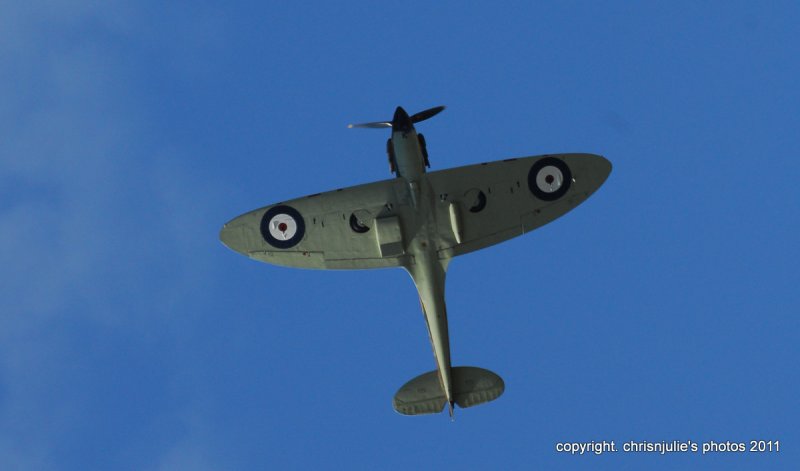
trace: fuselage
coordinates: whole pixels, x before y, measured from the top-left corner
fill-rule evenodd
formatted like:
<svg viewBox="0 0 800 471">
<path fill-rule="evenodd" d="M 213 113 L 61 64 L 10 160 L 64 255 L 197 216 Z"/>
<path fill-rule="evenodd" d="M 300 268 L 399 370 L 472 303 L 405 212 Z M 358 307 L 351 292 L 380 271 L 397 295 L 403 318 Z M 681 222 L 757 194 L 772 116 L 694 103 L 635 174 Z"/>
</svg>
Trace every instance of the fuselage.
<svg viewBox="0 0 800 471">
<path fill-rule="evenodd" d="M 453 401 L 449 336 L 444 291 L 445 275 L 448 261 L 439 259 L 437 249 L 439 236 L 436 227 L 435 195 L 425 178 L 426 168 L 426 150 L 409 116 L 402 108 L 398 107 L 393 118 L 391 144 L 397 176 L 405 180 L 413 208 L 419 222 L 417 232 L 411 236 L 408 246 L 408 253 L 413 261 L 405 267 L 410 274 L 417 288 L 426 322 L 436 363 L 441 387 L 450 406 L 451 415 Z"/>
</svg>

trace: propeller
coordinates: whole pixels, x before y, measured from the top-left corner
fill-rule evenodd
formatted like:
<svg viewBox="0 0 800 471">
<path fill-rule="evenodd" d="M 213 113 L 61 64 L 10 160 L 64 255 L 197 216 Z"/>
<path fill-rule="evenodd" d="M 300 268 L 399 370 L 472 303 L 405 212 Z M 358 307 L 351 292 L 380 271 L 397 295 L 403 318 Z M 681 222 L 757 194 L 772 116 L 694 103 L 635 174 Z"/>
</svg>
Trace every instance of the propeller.
<svg viewBox="0 0 800 471">
<path fill-rule="evenodd" d="M 369 122 L 371 123 L 348 124 L 348 128 L 367 128 L 371 129 L 384 128 L 392 128 L 392 122 Z"/>
<path fill-rule="evenodd" d="M 445 109 L 445 106 L 437 106 L 417 113 L 411 116 L 412 123 L 417 123 L 428 119 L 436 115 Z"/>
<path fill-rule="evenodd" d="M 374 122 L 355 124 L 349 124 L 347 128 L 368 128 L 372 129 L 383 128 L 402 127 L 402 125 L 410 120 L 411 123 L 417 123 L 428 119 L 434 116 L 444 110 L 446 106 L 438 106 L 417 113 L 409 117 L 402 107 L 398 107 L 395 112 L 395 115 L 392 121 Z"/>
</svg>

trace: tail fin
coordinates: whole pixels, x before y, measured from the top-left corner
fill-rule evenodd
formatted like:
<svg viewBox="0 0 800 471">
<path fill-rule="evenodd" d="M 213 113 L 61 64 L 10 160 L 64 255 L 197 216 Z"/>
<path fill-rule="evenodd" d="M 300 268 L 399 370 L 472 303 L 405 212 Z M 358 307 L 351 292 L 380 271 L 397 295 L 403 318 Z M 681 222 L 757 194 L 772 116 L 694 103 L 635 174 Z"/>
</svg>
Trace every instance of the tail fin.
<svg viewBox="0 0 800 471">
<path fill-rule="evenodd" d="M 399 413 L 405 415 L 416 415 L 438 413 L 442 411 L 447 403 L 447 399 L 439 383 L 438 371 L 434 370 L 419 376 L 409 381 L 398 390 L 393 399 L 393 408 Z M 492 401 L 504 393 L 504 382 L 498 375 L 488 370 L 475 367 L 455 367 L 451 369 L 453 388 L 453 400 L 461 409 Z M 449 409 L 452 415 L 452 403 Z"/>
</svg>

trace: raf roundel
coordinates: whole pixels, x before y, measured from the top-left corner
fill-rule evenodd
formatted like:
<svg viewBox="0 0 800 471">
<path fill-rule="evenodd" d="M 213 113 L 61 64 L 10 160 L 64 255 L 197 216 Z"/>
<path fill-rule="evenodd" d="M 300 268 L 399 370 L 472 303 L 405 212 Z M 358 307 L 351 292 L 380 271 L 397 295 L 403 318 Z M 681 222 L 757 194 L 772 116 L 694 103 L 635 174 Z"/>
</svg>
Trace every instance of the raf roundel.
<svg viewBox="0 0 800 471">
<path fill-rule="evenodd" d="M 304 235 L 305 229 L 304 221 L 301 214 L 295 209 L 289 206 L 283 205 L 278 205 L 267 210 L 262 218 L 260 228 L 262 236 L 269 244 L 276 248 L 285 249 L 293 247 L 301 241 Z"/>
<path fill-rule="evenodd" d="M 532 194 L 541 200 L 548 201 L 554 201 L 565 195 L 569 189 L 572 179 L 572 175 L 569 168 L 563 160 L 552 157 L 546 157 L 537 161 L 531 168 L 529 172 L 528 179 L 529 188 Z"/>
</svg>

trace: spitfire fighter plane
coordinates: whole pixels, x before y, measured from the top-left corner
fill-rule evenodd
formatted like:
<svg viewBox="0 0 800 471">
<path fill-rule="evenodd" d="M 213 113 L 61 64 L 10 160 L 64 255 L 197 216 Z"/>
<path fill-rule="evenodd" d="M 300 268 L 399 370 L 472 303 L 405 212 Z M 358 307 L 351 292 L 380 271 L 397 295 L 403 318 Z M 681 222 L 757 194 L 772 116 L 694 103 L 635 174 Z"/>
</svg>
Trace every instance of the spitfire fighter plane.
<svg viewBox="0 0 800 471">
<path fill-rule="evenodd" d="M 387 142 L 388 160 L 394 178 L 289 200 L 250 211 L 226 223 L 220 233 L 220 240 L 231 249 L 258 261 L 289 267 L 324 269 L 358 269 L 402 267 L 410 274 L 416 286 L 431 342 L 436 369 L 412 379 L 400 388 L 392 400 L 396 412 L 407 415 L 438 413 L 447 405 L 452 418 L 454 405 L 465 408 L 494 400 L 504 392 L 504 382 L 496 373 L 476 367 L 452 366 L 444 292 L 446 272 L 451 258 L 491 246 L 531 231 L 556 219 L 584 201 L 602 185 L 611 171 L 611 163 L 602 156 L 590 154 L 554 154 L 508 159 L 428 172 L 429 161 L 425 138 L 413 126 L 441 112 L 445 108 L 440 106 L 410 116 L 398 106 L 392 120 L 349 126 L 371 128 L 391 128 L 391 136 Z"/>
</svg>

